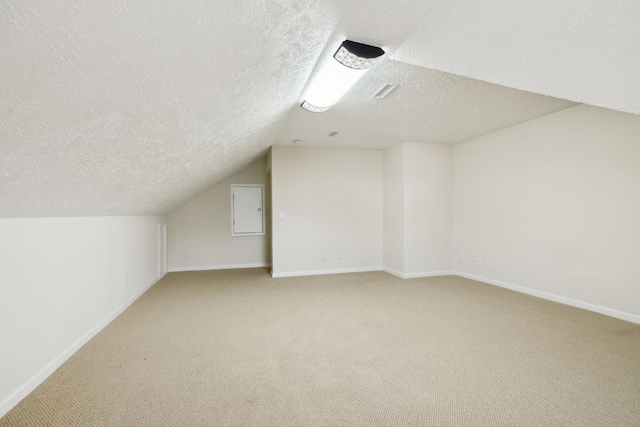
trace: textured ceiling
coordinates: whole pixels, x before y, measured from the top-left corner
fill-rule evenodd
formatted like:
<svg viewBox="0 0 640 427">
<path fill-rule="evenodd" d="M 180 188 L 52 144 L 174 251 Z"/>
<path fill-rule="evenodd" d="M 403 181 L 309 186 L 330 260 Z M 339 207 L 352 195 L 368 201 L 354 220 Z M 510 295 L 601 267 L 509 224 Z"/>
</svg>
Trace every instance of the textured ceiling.
<svg viewBox="0 0 640 427">
<path fill-rule="evenodd" d="M 402 63 L 383 58 L 333 107 L 326 112 L 319 114 L 310 113 L 301 108 L 293 109 L 284 128 L 277 138 L 276 144 L 291 144 L 293 140 L 301 140 L 301 145 L 310 146 L 339 147 L 373 149 L 383 149 L 405 141 L 454 144 L 577 104 L 572 102 L 531 93 L 451 74 Z M 401 85 L 383 99 L 375 99 L 370 96 L 385 84 Z M 327 137 L 333 130 L 339 133 L 333 137 Z"/>
<path fill-rule="evenodd" d="M 640 2 L 636 0 L 531 0 L 510 1 L 498 0 L 439 0 L 430 3 L 430 11 L 427 17 L 392 55 L 393 59 L 520 89 L 611 109 L 640 114 Z"/>
<path fill-rule="evenodd" d="M 1 133 L 0 150 L 0 216 L 132 215 L 168 212 L 268 149 L 305 82 L 332 29 L 334 18 L 327 12 L 293 1 L 246 1 L 159 2 L 27 1 L 1 2 L 0 31 L 0 129 Z"/>
<path fill-rule="evenodd" d="M 0 216 L 132 215 L 169 212 L 264 153 L 271 144 L 299 138 L 310 144 L 378 148 L 406 140 L 452 143 L 563 108 L 570 103 L 474 80 L 463 76 L 548 95 L 639 113 L 638 103 L 638 5 L 619 1 L 586 3 L 592 9 L 567 9 L 578 2 L 529 1 L 524 11 L 503 2 L 415 1 L 349 0 L 234 0 L 173 2 L 153 0 L 99 2 L 83 1 L 0 0 Z M 315 64 L 345 38 L 384 47 L 388 54 L 335 108 L 321 116 L 301 111 L 297 104 Z M 404 85 L 385 100 L 369 100 L 370 93 L 386 82 Z M 324 137 L 330 129 L 342 132 L 329 144 Z"/>
</svg>

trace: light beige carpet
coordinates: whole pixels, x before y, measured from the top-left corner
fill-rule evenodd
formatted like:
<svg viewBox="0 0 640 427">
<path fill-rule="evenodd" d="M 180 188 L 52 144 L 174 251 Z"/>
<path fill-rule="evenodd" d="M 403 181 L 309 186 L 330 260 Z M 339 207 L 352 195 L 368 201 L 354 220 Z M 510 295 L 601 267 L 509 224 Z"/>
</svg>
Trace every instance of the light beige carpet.
<svg viewBox="0 0 640 427">
<path fill-rule="evenodd" d="M 453 276 L 402 280 L 381 272 L 297 278 L 273 279 L 262 269 L 182 273 L 169 274 L 84 347 L 0 421 L 0 426 L 463 426 L 640 426 L 640 326 Z"/>
</svg>

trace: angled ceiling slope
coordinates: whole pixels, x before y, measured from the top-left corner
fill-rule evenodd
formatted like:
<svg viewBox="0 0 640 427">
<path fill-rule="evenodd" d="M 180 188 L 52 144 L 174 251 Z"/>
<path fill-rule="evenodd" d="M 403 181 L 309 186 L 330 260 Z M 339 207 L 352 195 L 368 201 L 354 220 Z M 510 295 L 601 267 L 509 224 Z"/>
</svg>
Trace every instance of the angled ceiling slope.
<svg viewBox="0 0 640 427">
<path fill-rule="evenodd" d="M 425 143 L 454 144 L 576 105 L 572 102 L 528 92 L 383 58 L 339 102 L 326 112 L 317 114 L 310 113 L 300 108 L 294 108 L 275 143 L 282 145 L 291 144 L 293 140 L 300 140 L 302 145 L 362 149 L 384 149 L 406 141 Z M 372 99 L 372 95 L 387 83 L 400 85 L 384 99 Z"/>
<path fill-rule="evenodd" d="M 268 149 L 303 87 L 336 19 L 325 11 L 293 1 L 238 2 L 231 0 L 208 2 L 47 2 L 23 0 L 2 3 L 0 18 L 0 132 L 0 217 L 48 216 L 123 215 L 167 213 L 221 179 L 243 167 Z"/>
<path fill-rule="evenodd" d="M 523 90 L 640 115 L 640 3 L 636 1 L 602 0 L 596 1 L 572 0 L 526 0 L 514 2 L 499 0 L 472 1 L 466 0 L 440 0 L 430 3 L 431 9 L 424 23 L 393 54 L 393 59 Z"/>
<path fill-rule="evenodd" d="M 117 2 L 6 0 L 0 6 L 0 216 L 130 215 L 168 213 L 250 162 L 291 130 L 318 133 L 317 125 L 296 119 L 299 99 L 312 70 L 328 48 L 346 38 L 386 48 L 389 69 L 401 78 L 429 78 L 449 86 L 458 95 L 470 82 L 448 73 L 559 98 L 640 113 L 640 32 L 638 3 L 607 0 L 598 2 L 531 0 L 511 5 L 502 1 L 386 0 L 326 0 L 315 2 L 280 0 L 193 2 Z M 368 149 L 382 146 L 367 135 L 367 117 L 357 113 L 359 99 L 348 99 L 336 111 L 353 126 L 355 141 Z M 568 105 L 559 100 L 540 101 L 534 93 L 515 97 L 513 109 L 543 114 Z M 471 99 L 496 96 L 503 90 L 474 82 Z M 443 128 L 434 142 L 454 142 L 465 135 Z M 384 138 L 417 138 L 425 134 L 408 122 L 410 136 L 398 132 Z M 442 110 L 442 119 L 454 124 L 460 112 Z M 430 114 L 421 105 L 407 105 L 418 113 Z M 380 83 L 371 71 L 369 83 Z"/>
</svg>

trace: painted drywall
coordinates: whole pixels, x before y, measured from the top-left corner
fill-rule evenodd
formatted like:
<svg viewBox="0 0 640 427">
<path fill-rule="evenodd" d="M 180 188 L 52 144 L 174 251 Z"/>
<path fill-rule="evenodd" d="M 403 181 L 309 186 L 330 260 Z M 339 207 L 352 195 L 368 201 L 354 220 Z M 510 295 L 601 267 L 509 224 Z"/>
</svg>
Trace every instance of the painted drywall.
<svg viewBox="0 0 640 427">
<path fill-rule="evenodd" d="M 514 88 L 640 113 L 640 12 L 635 1 L 533 0 L 435 1 L 336 0 L 310 1 L 284 0 L 163 2 L 143 1 L 14 1 L 3 1 L 0 19 L 2 46 L 0 65 L 0 127 L 2 134 L 0 165 L 0 216 L 123 215 L 169 213 L 260 156 L 273 143 L 302 139 L 307 143 L 383 149 L 399 141 L 458 142 L 569 105 L 566 101 L 518 91 Z M 317 63 L 328 60 L 344 38 L 383 47 L 387 53 L 327 115 L 312 115 L 301 109 L 299 100 Z M 384 82 L 403 85 L 383 101 L 369 98 Z M 324 137 L 331 130 L 341 131 L 334 139 Z"/>
<path fill-rule="evenodd" d="M 433 275 L 450 274 L 453 270 L 452 246 L 453 242 L 453 146 L 422 143 L 404 142 L 384 151 L 383 156 L 384 220 L 384 269 L 389 272 L 398 276 L 407 278 Z"/>
<path fill-rule="evenodd" d="M 448 274 L 453 268 L 452 249 L 453 245 L 453 146 L 405 142 L 404 147 L 405 183 L 405 209 L 405 235 L 404 240 L 405 268 L 404 272 L 408 277 L 421 276 L 428 274 Z"/>
<path fill-rule="evenodd" d="M 556 111 L 576 105 L 570 101 L 554 98 L 448 73 L 391 60 L 384 55 L 339 101 L 329 114 L 310 114 L 302 108 L 293 108 L 279 136 L 278 141 L 289 141 L 300 139 L 309 146 L 332 148 L 371 149 L 385 149 L 397 145 L 399 141 L 410 141 L 455 144 Z M 389 82 L 399 86 L 383 100 L 371 98 L 372 94 Z M 340 44 L 336 44 L 323 58 L 330 58 Z M 334 137 L 326 138 L 327 133 L 332 130 L 339 131 Z"/>
<path fill-rule="evenodd" d="M 0 417 L 30 392 L 81 346 L 105 326 L 158 279 L 158 224 L 164 222 L 164 217 L 146 216 L 140 217 L 30 218 L 0 220 L 0 259 L 2 263 L 0 270 L 0 358 Z"/>
<path fill-rule="evenodd" d="M 226 179 L 203 194 L 172 213 L 168 216 L 168 243 L 169 271 L 203 270 L 210 269 L 266 266 L 267 262 L 267 239 L 266 235 L 246 236 L 231 236 L 231 184 L 266 184 L 266 159 L 262 157 L 236 174 Z M 190 251 L 190 257 L 186 256 Z"/>
<path fill-rule="evenodd" d="M 640 116 L 584 105 L 580 105 L 454 146 L 454 252 L 465 252 L 464 260 L 456 260 L 456 270 L 461 274 L 634 321 L 640 323 L 640 207 Z"/>
<path fill-rule="evenodd" d="M 403 42 L 402 46 L 391 55 L 393 59 L 537 93 L 628 112 L 640 114 L 640 72 L 640 10 L 636 1 L 528 0 L 513 2 L 490 0 L 471 2 L 464 0 L 437 0 L 417 3 L 430 11 Z"/>
<path fill-rule="evenodd" d="M 574 24 L 583 24 L 584 7 L 562 6 L 561 11 L 580 11 L 567 16 L 539 0 L 529 0 L 529 7 L 506 6 L 496 0 L 475 6 L 446 1 L 389 1 L 329 0 L 316 2 L 255 0 L 250 2 L 219 0 L 190 2 L 133 2 L 4 1 L 0 18 L 2 48 L 0 66 L 0 127 L 3 131 L 0 161 L 0 216 L 131 215 L 169 213 L 260 157 L 270 145 L 298 139 L 314 144 L 337 144 L 341 147 L 383 149 L 399 141 L 457 142 L 556 110 L 569 102 L 439 71 L 449 70 L 502 84 L 543 79 L 556 83 L 559 74 L 614 99 L 638 96 L 630 89 L 637 88 L 637 19 L 610 23 L 622 10 L 625 20 L 634 15 L 627 9 L 610 4 L 594 7 L 578 38 L 564 20 L 571 16 Z M 329 60 L 344 38 L 383 47 L 387 53 L 343 98 L 330 115 L 310 115 L 300 107 L 301 97 L 316 65 Z M 403 85 L 383 101 L 369 98 L 384 82 Z M 408 47 L 401 60 L 430 60 L 421 67 L 391 60 L 396 49 Z M 524 15 L 525 21 L 495 21 L 507 11 Z M 607 71 L 601 80 L 582 79 L 599 68 Z M 523 24 L 537 30 L 544 38 L 518 30 Z M 331 129 L 341 131 L 335 138 L 324 138 Z M 463 18 L 464 28 L 451 22 Z"/>
<path fill-rule="evenodd" d="M 0 161 L 0 217 L 103 215 L 141 215 L 169 213 L 260 157 L 272 144 L 306 82 L 337 20 L 336 12 L 324 4 L 301 4 L 298 0 L 237 2 L 232 0 L 198 2 L 98 2 L 94 4 L 71 2 L 3 2 L 0 24 L 3 45 L 0 63 L 0 127 L 3 131 Z"/>
<path fill-rule="evenodd" d="M 405 167 L 404 144 L 399 144 L 383 151 L 383 265 L 386 270 L 401 277 L 405 273 L 405 256 L 404 252 L 405 240 Z"/>
<path fill-rule="evenodd" d="M 272 153 L 273 261 L 272 267 L 274 277 L 289 275 L 314 274 L 354 271 L 379 270 L 382 266 L 382 151 L 273 146 Z M 320 258 L 324 252 L 326 260 Z M 342 259 L 337 259 L 339 251 Z"/>
</svg>

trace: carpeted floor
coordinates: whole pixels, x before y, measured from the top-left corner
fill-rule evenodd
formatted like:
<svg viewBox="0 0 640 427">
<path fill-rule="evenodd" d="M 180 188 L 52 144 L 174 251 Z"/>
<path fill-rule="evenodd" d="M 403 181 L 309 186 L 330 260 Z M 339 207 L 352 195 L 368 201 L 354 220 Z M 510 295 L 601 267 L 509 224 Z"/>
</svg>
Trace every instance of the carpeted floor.
<svg viewBox="0 0 640 427">
<path fill-rule="evenodd" d="M 477 426 L 640 426 L 640 326 L 630 323 L 453 276 L 403 280 L 381 272 L 273 279 L 262 269 L 169 274 L 85 346 L 0 421 L 0 426 Z"/>
</svg>

